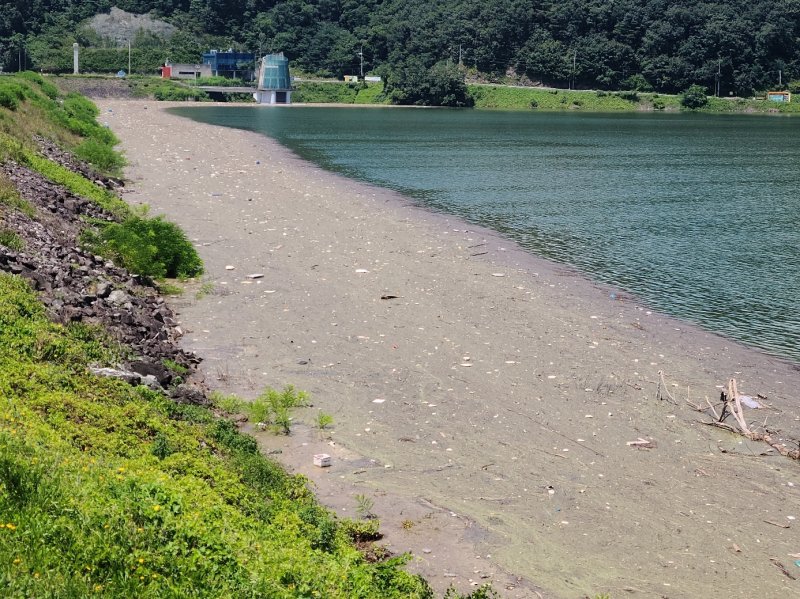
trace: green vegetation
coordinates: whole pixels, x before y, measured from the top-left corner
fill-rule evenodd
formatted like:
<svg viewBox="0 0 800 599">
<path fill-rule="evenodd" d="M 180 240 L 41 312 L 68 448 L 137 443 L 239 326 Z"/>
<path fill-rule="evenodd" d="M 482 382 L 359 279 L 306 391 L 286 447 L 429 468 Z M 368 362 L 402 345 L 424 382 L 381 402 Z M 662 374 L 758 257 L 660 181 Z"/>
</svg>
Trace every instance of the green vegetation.
<svg viewBox="0 0 800 599">
<path fill-rule="evenodd" d="M 357 84 L 350 83 L 346 84 L 335 82 L 303 82 L 295 84 L 297 85 L 292 97 L 293 102 L 302 103 L 340 103 L 353 104 L 358 93 L 358 88 Z"/>
<path fill-rule="evenodd" d="M 317 414 L 315 424 L 321 431 L 332 425 L 334 421 L 333 417 L 329 414 L 320 411 Z"/>
<path fill-rule="evenodd" d="M 682 106 L 689 109 L 696 109 L 704 107 L 708 104 L 707 90 L 701 86 L 697 85 L 692 85 L 681 94 L 680 101 Z"/>
<path fill-rule="evenodd" d="M 286 386 L 281 392 L 269 387 L 263 392 L 251 403 L 245 403 L 242 407 L 252 423 L 261 423 L 266 426 L 271 427 L 274 432 L 289 435 L 291 428 L 291 409 L 308 405 L 308 397 L 306 393 L 296 390 L 291 386 Z"/>
<path fill-rule="evenodd" d="M 235 395 L 227 395 L 217 391 L 215 391 L 210 394 L 209 398 L 214 406 L 224 414 L 230 416 L 236 415 L 242 412 L 245 404 L 244 400 Z"/>
<path fill-rule="evenodd" d="M 186 81 L 188 85 L 206 86 L 231 87 L 241 87 L 247 84 L 238 78 L 230 78 L 219 76 L 210 76 L 208 77 L 200 77 L 196 79 Z"/>
<path fill-rule="evenodd" d="M 36 212 L 33 206 L 21 197 L 16 188 L 11 181 L 7 179 L 3 173 L 0 173 L 0 214 L 2 214 L 2 207 L 14 210 L 18 210 L 30 217 L 34 217 Z"/>
<path fill-rule="evenodd" d="M 83 241 L 96 252 L 109 257 L 132 272 L 154 279 L 173 278 L 190 278 L 203 273 L 202 263 L 196 251 L 180 228 L 160 217 L 149 218 L 143 215 L 130 214 L 120 223 L 97 223 L 97 229 L 87 229 L 83 236 Z"/>
<path fill-rule="evenodd" d="M 125 202 L 109 191 L 83 176 L 40 155 L 31 140 L 35 134 L 49 137 L 104 172 L 118 173 L 125 161 L 113 148 L 119 142 L 111 131 L 97 123 L 98 109 L 91 101 L 77 94 L 68 94 L 60 99 L 56 88 L 34 73 L 26 73 L 19 76 L 0 78 L 0 86 L 12 92 L 17 102 L 13 108 L 0 109 L 0 159 L 12 157 L 58 185 L 62 185 L 73 193 L 95 202 L 122 222 L 95 222 L 95 228 L 86 228 L 83 238 L 96 252 L 110 257 L 133 272 L 157 279 L 168 277 L 192 277 L 202 272 L 202 263 L 194 248 L 177 226 L 159 217 L 147 218 L 145 214 L 133 214 Z M 0 204 L 23 210 L 31 216 L 34 212 L 19 196 L 8 181 L 0 178 Z"/>
<path fill-rule="evenodd" d="M 167 56 L 174 62 L 198 62 L 202 50 L 231 47 L 255 52 L 284 51 L 298 70 L 331 78 L 360 72 L 362 44 L 365 71 L 396 75 L 416 60 L 428 71 L 444 61 L 466 66 L 482 81 L 536 83 L 564 88 L 625 89 L 641 92 L 679 93 L 695 83 L 714 90 L 718 78 L 721 96 L 747 97 L 776 86 L 781 71 L 783 81 L 800 80 L 800 9 L 795 2 L 776 3 L 769 0 L 694 1 L 622 0 L 611 3 L 593 3 L 586 0 L 557 4 L 523 0 L 442 0 L 372 0 L 366 3 L 283 0 L 255 3 L 249 0 L 128 0 L 121 7 L 140 14 L 153 13 L 177 27 L 177 33 L 139 31 L 130 37 L 132 72 L 152 74 Z M 29 68 L 51 72 L 71 72 L 71 44 L 77 40 L 82 49 L 82 71 L 112 73 L 128 67 L 127 35 L 103 37 L 86 25 L 86 19 L 112 6 L 106 2 L 66 3 L 54 0 L 33 3 L 13 3 L 0 18 L 0 64 L 8 71 Z"/>
<path fill-rule="evenodd" d="M 73 193 L 93 201 L 112 214 L 121 217 L 128 213 L 129 209 L 127 204 L 121 200 L 117 196 L 82 176 L 25 148 L 22 152 L 22 162 L 54 183 L 62 185 Z"/>
<path fill-rule="evenodd" d="M 199 300 L 213 293 L 215 289 L 215 284 L 211 281 L 204 281 L 201 285 L 195 294 L 195 298 Z"/>
<path fill-rule="evenodd" d="M 359 518 L 370 520 L 375 519 L 375 516 L 372 511 L 374 504 L 374 500 L 371 498 L 363 494 L 355 494 L 356 506 L 356 513 Z"/>
<path fill-rule="evenodd" d="M 495 599 L 500 596 L 492 589 L 490 585 L 486 584 L 480 587 L 471 593 L 465 595 L 460 593 L 452 587 L 448 589 L 444 596 L 444 599 Z"/>
<path fill-rule="evenodd" d="M 426 105 L 458 107 L 471 106 L 474 99 L 468 94 L 464 79 L 464 71 L 450 61 L 439 61 L 429 69 L 422 60 L 416 57 L 412 57 L 390 69 L 385 70 L 386 83 L 385 92 L 394 104 Z"/>
<path fill-rule="evenodd" d="M 510 109 L 565 110 L 577 110 L 603 112 L 642 110 L 648 108 L 651 97 L 647 94 L 638 94 L 634 100 L 629 92 L 617 93 L 563 90 L 480 85 L 470 85 L 469 90 L 474 99 L 476 108 Z M 679 107 L 676 99 L 669 103 L 674 109 Z"/>
<path fill-rule="evenodd" d="M 24 247 L 24 241 L 13 231 L 0 226 L 0 246 L 4 246 L 15 251 L 21 251 Z"/>
<path fill-rule="evenodd" d="M 301 477 L 292 477 L 259 453 L 254 439 L 239 434 L 231 421 L 217 419 L 202 407 L 175 404 L 154 391 L 87 374 L 88 363 L 110 364 L 118 358 L 85 326 L 64 327 L 50 323 L 27 283 L 16 277 L 0 273 L 0 521 L 0 576 L 8 596 L 223 597 L 254 597 L 399 598 L 432 597 L 424 581 L 401 570 L 405 556 L 371 564 L 349 543 L 348 529 L 317 504 Z"/>
<path fill-rule="evenodd" d="M 184 293 L 184 289 L 181 285 L 173 283 L 166 281 L 160 281 L 157 286 L 158 290 L 161 295 L 172 296 L 180 296 Z"/>
<path fill-rule="evenodd" d="M 173 83 L 168 83 L 156 87 L 152 92 L 155 99 L 161 101 L 208 101 L 209 97 L 207 93 L 201 90 L 193 89 L 177 85 Z"/>
</svg>

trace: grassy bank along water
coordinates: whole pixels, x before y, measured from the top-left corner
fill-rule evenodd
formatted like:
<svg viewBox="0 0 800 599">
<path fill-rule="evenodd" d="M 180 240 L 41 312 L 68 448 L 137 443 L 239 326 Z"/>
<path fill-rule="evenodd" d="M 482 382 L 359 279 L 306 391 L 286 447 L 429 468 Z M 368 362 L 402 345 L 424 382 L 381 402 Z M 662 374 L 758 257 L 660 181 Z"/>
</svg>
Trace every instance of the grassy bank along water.
<svg viewBox="0 0 800 599">
<path fill-rule="evenodd" d="M 112 366 L 138 357 L 115 341 L 98 325 L 53 323 L 26 278 L 0 271 L 0 585 L 10 597 L 215 597 L 428 598 L 434 595 L 425 580 L 402 569 L 409 556 L 371 550 L 363 552 L 355 545 L 378 537 L 378 521 L 339 519 L 317 502 L 303 477 L 290 475 L 259 452 L 256 440 L 240 433 L 223 409 L 176 402 L 160 391 L 93 374 L 92 366 Z M 159 264 L 165 269 L 150 276 L 188 275 L 202 267 L 193 249 L 176 225 L 130 210 L 119 198 L 83 175 L 39 153 L 38 135 L 73 151 L 89 138 L 99 139 L 111 152 L 116 139 L 97 132 L 95 105 L 78 96 L 63 97 L 34 76 L 0 78 L 9 99 L 0 111 L 0 163 L 12 159 L 108 210 L 108 223 L 86 222 L 91 245 L 124 265 Z M 22 198 L 10 179 L 0 175 L 0 255 L 12 259 L 25 246 L 18 232 L 3 229 L 7 216 L 18 211 L 38 221 L 38 209 Z M 253 404 L 254 414 L 280 432 L 289 432 L 289 408 L 303 401 L 303 395 L 289 388 L 281 392 L 268 391 Z M 476 598 L 494 596 L 489 588 L 480 588 L 468 596 Z M 165 367 L 185 375 L 186 369 L 165 362 Z M 463 597 L 452 589 L 446 597 Z M 167 265 L 170 251 L 178 257 Z"/>
<path fill-rule="evenodd" d="M 110 221 L 94 221 L 88 225 L 82 241 L 97 253 L 111 258 L 120 265 L 138 274 L 157 279 L 165 277 L 193 277 L 203 272 L 202 264 L 195 250 L 179 228 L 159 217 L 150 218 L 144 213 L 135 213 L 117 195 L 83 175 L 42 155 L 36 140 L 40 138 L 52 141 L 88 164 L 100 175 L 118 176 L 125 163 L 124 157 L 114 149 L 119 141 L 110 130 L 96 122 L 100 112 L 91 101 L 76 93 L 61 94 L 51 82 L 34 72 L 0 78 L 0 161 L 12 159 L 29 167 L 53 182 L 66 188 L 75 194 L 95 202 L 109 214 Z"/>
</svg>

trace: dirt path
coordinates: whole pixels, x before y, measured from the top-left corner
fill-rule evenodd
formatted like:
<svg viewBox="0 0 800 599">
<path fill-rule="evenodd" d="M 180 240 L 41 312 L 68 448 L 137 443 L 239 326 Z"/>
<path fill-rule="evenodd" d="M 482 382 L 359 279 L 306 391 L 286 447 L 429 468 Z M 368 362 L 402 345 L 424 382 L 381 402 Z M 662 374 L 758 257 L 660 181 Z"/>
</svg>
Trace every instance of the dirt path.
<svg viewBox="0 0 800 599">
<path fill-rule="evenodd" d="M 683 398 L 715 400 L 728 377 L 735 376 L 743 393 L 767 395 L 771 410 L 753 411 L 753 420 L 767 420 L 785 438 L 800 438 L 800 373 L 796 367 L 650 311 L 635 300 L 590 282 L 567 269 L 528 255 L 507 240 L 454 218 L 429 213 L 390 192 L 343 179 L 302 162 L 272 141 L 250 133 L 207 126 L 169 115 L 156 103 L 100 101 L 104 119 L 120 137 L 130 162 L 131 203 L 146 203 L 180 223 L 196 243 L 207 266 L 210 295 L 196 301 L 190 293 L 177 302 L 187 346 L 204 357 L 207 377 L 222 389 L 252 397 L 264 387 L 290 383 L 312 393 L 315 407 L 299 417 L 311 424 L 318 409 L 334 416 L 334 467 L 323 472 L 309 466 L 320 439 L 290 437 L 283 459 L 318 480 L 321 497 L 336 507 L 353 511 L 355 493 L 371 492 L 393 520 L 386 540 L 398 549 L 415 538 L 418 564 L 440 589 L 454 579 L 464 586 L 501 566 L 542 589 L 505 577 L 495 586 L 509 597 L 580 597 L 608 591 L 613 597 L 727 598 L 788 597 L 800 593 L 800 571 L 790 554 L 800 553 L 800 465 L 785 458 L 761 454 L 767 447 L 703 425 Z M 443 514 L 460 523 L 444 536 L 459 535 L 449 553 L 435 562 L 426 535 L 442 527 Z M 431 525 L 420 511 L 406 519 L 394 507 L 427 504 L 446 508 Z M 677 405 L 655 399 L 659 371 L 663 371 Z M 654 441 L 652 450 L 626 445 L 640 438 Z"/>
</svg>

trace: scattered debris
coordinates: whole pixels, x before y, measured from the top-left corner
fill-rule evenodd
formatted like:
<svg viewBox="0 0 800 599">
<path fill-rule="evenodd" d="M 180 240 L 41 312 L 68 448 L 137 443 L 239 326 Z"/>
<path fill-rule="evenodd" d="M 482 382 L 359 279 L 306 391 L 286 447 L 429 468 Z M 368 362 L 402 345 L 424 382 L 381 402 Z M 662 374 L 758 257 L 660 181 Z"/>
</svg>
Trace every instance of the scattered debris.
<svg viewBox="0 0 800 599">
<path fill-rule="evenodd" d="M 321 454 L 315 454 L 313 457 L 313 464 L 318 467 L 323 468 L 331 466 L 331 455 L 323 453 Z"/>
<path fill-rule="evenodd" d="M 666 384 L 663 371 L 660 370 L 658 371 L 659 377 L 656 394 L 656 399 L 660 401 L 662 400 L 666 400 L 673 404 L 677 405 L 678 403 L 669 391 Z"/>
<path fill-rule="evenodd" d="M 782 455 L 800 461 L 800 442 L 797 449 L 791 449 L 785 444 L 773 439 L 771 432 L 765 428 L 764 432 L 752 431 L 743 413 L 742 400 L 743 396 L 738 393 L 736 379 L 730 379 L 725 390 L 721 391 L 720 396 L 721 411 L 717 412 L 716 408 L 705 398 L 709 409 L 715 420 L 706 424 L 724 429 L 741 435 L 753 441 L 763 441 Z M 729 424 L 725 422 L 728 416 L 733 416 L 735 424 Z"/>
<path fill-rule="evenodd" d="M 640 437 L 635 441 L 630 441 L 626 443 L 627 446 L 634 447 L 638 449 L 653 449 L 657 447 L 657 444 L 652 440 L 648 440 Z"/>
<path fill-rule="evenodd" d="M 387 300 L 396 299 L 400 297 L 401 296 L 393 295 L 383 295 L 379 298 L 382 300 Z"/>
<path fill-rule="evenodd" d="M 265 275 L 262 273 L 254 273 L 247 276 L 250 279 L 259 279 L 264 277 Z"/>
<path fill-rule="evenodd" d="M 770 558 L 770 561 L 787 577 L 792 580 L 797 580 L 797 578 L 789 572 L 783 564 L 775 558 Z"/>
<path fill-rule="evenodd" d="M 764 522 L 777 527 L 785 529 L 789 529 L 790 525 L 788 524 L 780 523 L 769 520 L 764 520 Z"/>
</svg>

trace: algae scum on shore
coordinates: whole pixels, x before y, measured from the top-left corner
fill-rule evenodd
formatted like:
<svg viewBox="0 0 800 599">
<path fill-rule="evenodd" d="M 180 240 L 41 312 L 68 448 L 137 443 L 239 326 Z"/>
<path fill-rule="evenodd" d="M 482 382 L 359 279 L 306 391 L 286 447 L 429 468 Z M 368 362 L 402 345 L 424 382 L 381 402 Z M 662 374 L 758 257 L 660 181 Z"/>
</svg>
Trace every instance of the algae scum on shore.
<svg viewBox="0 0 800 599">
<path fill-rule="evenodd" d="M 800 151 L 794 141 L 800 134 L 800 120 L 759 116 L 723 116 L 688 114 L 551 114 L 465 110 L 301 108 L 261 109 L 221 106 L 172 109 L 175 113 L 202 122 L 244 129 L 269 135 L 304 158 L 333 171 L 407 194 L 422 205 L 498 231 L 533 253 L 576 267 L 592 278 L 635 294 L 650 306 L 790 360 L 800 361 L 800 318 L 795 291 L 800 288 L 800 232 L 797 226 Z"/>
</svg>

